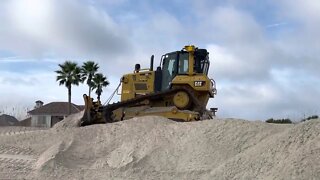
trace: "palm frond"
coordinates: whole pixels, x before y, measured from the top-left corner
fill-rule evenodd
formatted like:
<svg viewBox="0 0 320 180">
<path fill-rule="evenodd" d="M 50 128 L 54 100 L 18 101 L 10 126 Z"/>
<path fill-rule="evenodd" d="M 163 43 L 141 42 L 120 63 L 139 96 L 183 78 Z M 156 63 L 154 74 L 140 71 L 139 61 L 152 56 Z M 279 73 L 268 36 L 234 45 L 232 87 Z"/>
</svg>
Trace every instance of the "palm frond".
<svg viewBox="0 0 320 180">
<path fill-rule="evenodd" d="M 80 66 L 79 68 L 76 62 L 69 61 L 65 61 L 63 64 L 59 64 L 60 69 L 55 71 L 58 75 L 56 79 L 58 82 L 59 80 L 59 85 L 63 85 L 64 83 L 68 88 L 68 85 L 73 84 L 78 86 L 81 81 L 82 83 L 81 78 L 80 72 L 81 70 Z"/>
<path fill-rule="evenodd" d="M 82 81 L 83 83 L 86 79 L 87 81 L 87 83 L 90 88 L 91 86 L 91 82 L 94 75 L 95 75 L 99 68 L 98 64 L 93 61 L 87 61 L 86 63 L 85 61 L 80 70 L 80 72 L 82 77 Z"/>
<path fill-rule="evenodd" d="M 101 73 L 97 73 L 93 78 L 93 84 L 92 89 L 96 89 L 96 91 L 95 91 L 98 96 L 100 96 L 103 91 L 102 88 L 107 86 L 108 84 L 109 86 L 109 82 L 108 82 L 106 77 Z"/>
</svg>

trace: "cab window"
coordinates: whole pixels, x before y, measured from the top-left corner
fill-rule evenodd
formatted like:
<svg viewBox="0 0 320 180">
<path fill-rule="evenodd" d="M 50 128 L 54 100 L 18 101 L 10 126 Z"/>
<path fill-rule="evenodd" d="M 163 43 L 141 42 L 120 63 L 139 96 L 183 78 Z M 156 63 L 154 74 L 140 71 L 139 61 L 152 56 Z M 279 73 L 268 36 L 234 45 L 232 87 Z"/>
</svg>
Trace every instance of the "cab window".
<svg viewBox="0 0 320 180">
<path fill-rule="evenodd" d="M 178 74 L 186 74 L 188 73 L 189 59 L 189 53 L 183 53 L 179 54 L 179 61 Z"/>
<path fill-rule="evenodd" d="M 170 83 L 175 76 L 176 76 L 177 72 L 176 73 L 177 63 L 177 54 L 175 53 L 171 53 L 173 54 L 167 54 L 163 60 L 162 69 L 162 86 L 161 84 L 162 89 L 167 89 L 170 85 Z"/>
</svg>

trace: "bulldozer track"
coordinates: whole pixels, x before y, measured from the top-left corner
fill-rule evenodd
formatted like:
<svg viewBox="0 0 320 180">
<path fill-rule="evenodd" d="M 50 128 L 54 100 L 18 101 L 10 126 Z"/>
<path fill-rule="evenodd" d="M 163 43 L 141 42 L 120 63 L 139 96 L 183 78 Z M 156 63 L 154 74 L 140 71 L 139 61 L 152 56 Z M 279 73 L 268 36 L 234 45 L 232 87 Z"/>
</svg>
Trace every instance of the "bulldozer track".
<svg viewBox="0 0 320 180">
<path fill-rule="evenodd" d="M 106 117 L 105 117 L 107 122 L 112 122 L 112 118 L 111 117 L 112 111 L 113 111 L 119 108 L 124 107 L 132 106 L 136 104 L 145 100 L 153 100 L 160 99 L 173 94 L 179 91 L 185 91 L 190 97 L 192 101 L 191 103 L 193 103 L 196 110 L 201 116 L 205 110 L 205 106 L 204 108 L 199 101 L 195 96 L 193 92 L 187 88 L 183 87 L 177 87 L 179 88 L 175 88 L 160 92 L 153 93 L 141 96 L 125 101 L 115 103 L 107 105 L 108 106 L 101 107 L 100 111 L 103 111 Z"/>
</svg>

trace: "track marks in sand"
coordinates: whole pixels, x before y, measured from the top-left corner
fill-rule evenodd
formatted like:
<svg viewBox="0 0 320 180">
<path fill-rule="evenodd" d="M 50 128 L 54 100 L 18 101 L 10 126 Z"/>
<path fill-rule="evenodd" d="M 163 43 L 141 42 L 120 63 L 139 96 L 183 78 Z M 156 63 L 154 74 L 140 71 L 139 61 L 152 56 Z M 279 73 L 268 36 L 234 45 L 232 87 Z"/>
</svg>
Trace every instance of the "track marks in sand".
<svg viewBox="0 0 320 180">
<path fill-rule="evenodd" d="M 0 179 L 12 178 L 13 177 L 17 178 L 22 177 L 27 175 L 33 170 L 37 157 L 35 154 L 31 149 L 21 148 L 10 146 L 0 146 Z"/>
<path fill-rule="evenodd" d="M 21 135 L 30 133 L 35 132 L 42 132 L 48 130 L 44 128 L 30 127 L 4 127 L 6 128 L 0 127 L 0 137 L 2 136 L 6 136 Z"/>
</svg>

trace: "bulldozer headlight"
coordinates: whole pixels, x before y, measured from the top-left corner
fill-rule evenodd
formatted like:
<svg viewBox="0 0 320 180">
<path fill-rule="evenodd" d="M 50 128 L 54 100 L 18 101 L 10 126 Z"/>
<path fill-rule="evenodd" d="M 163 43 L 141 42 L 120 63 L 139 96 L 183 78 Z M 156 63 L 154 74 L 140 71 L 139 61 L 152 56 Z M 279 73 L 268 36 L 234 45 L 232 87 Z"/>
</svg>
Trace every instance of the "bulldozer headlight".
<svg viewBox="0 0 320 180">
<path fill-rule="evenodd" d="M 195 87 L 201 87 L 205 85 L 205 81 L 195 81 L 194 84 Z"/>
</svg>

